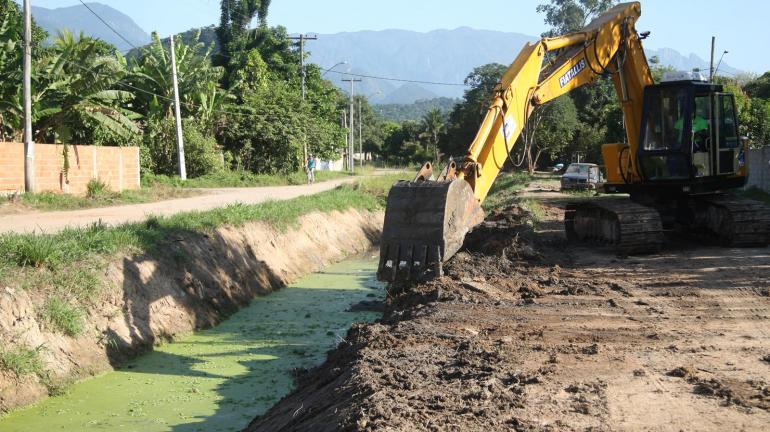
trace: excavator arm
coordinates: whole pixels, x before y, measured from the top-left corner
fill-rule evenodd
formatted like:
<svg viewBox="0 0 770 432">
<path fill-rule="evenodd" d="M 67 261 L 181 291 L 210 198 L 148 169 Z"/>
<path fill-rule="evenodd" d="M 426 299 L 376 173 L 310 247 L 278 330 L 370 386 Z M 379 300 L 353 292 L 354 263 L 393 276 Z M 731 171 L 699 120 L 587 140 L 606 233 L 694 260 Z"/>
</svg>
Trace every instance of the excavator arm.
<svg viewBox="0 0 770 432">
<path fill-rule="evenodd" d="M 428 162 L 412 182 L 398 182 L 391 190 L 388 198 L 378 272 L 379 279 L 387 281 L 423 279 L 441 275 L 443 263 L 458 251 L 467 232 L 482 221 L 484 216 L 480 206 L 488 194 L 534 109 L 568 92 L 595 81 L 603 74 L 611 74 L 623 110 L 630 154 L 634 154 L 638 142 L 644 87 L 653 82 L 635 25 L 642 9 L 638 2 L 618 4 L 600 16 L 579 32 L 527 44 L 505 73 L 495 90 L 492 100 L 477 134 L 460 165 L 449 163 L 433 182 L 432 167 Z M 618 169 L 624 169 L 625 178 L 638 178 L 634 158 L 621 159 L 624 143 L 613 149 L 618 155 Z"/>
</svg>

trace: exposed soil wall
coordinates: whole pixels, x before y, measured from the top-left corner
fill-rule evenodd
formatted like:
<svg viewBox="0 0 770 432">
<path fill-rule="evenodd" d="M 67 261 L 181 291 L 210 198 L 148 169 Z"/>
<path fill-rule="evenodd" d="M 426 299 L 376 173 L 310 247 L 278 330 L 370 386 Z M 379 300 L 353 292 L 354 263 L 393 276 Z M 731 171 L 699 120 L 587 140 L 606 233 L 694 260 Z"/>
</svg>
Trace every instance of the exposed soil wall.
<svg viewBox="0 0 770 432">
<path fill-rule="evenodd" d="M 0 343 L 7 348 L 22 344 L 29 347 L 40 347 L 40 354 L 52 379 L 46 380 L 34 375 L 19 377 L 10 372 L 0 372 L 0 412 L 31 403 L 49 394 L 57 383 L 64 383 L 108 370 L 114 365 L 176 335 L 214 325 L 258 296 L 267 294 L 345 257 L 369 249 L 379 238 L 383 214 L 350 210 L 328 214 L 315 213 L 301 217 L 297 227 L 283 233 L 263 223 L 252 223 L 238 228 L 222 227 L 207 235 L 198 234 L 172 239 L 161 253 L 115 257 L 104 271 L 104 281 L 107 286 L 101 299 L 88 310 L 86 330 L 81 336 L 74 338 L 53 332 L 39 320 L 38 312 L 45 299 L 34 291 L 0 286 Z"/>
</svg>

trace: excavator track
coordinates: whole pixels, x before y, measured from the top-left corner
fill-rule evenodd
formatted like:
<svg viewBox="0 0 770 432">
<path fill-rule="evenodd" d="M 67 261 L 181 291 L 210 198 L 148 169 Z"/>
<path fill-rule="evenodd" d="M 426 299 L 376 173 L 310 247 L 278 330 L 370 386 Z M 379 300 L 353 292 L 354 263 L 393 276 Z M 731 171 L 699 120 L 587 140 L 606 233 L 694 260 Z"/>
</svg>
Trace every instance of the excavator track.
<svg viewBox="0 0 770 432">
<path fill-rule="evenodd" d="M 565 228 L 568 239 L 593 242 L 613 246 L 618 254 L 625 255 L 649 253 L 658 251 L 662 246 L 664 239 L 662 223 L 659 214 L 655 209 L 641 205 L 625 199 L 603 199 L 605 200 L 586 201 L 568 204 L 565 213 Z"/>
<path fill-rule="evenodd" d="M 701 233 L 705 232 L 709 236 L 714 237 L 721 245 L 735 247 L 766 246 L 770 243 L 770 207 L 761 202 L 728 195 L 712 195 L 714 196 L 692 198 L 692 206 L 695 216 L 694 228 Z"/>
</svg>

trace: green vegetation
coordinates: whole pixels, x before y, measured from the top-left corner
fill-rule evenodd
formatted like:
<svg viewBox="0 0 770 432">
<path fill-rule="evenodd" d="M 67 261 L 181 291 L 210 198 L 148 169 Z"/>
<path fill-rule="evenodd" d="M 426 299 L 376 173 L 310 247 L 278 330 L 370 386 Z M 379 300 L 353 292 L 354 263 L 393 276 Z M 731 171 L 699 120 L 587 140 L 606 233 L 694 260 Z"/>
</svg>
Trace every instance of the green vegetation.
<svg viewBox="0 0 770 432">
<path fill-rule="evenodd" d="M 175 176 L 156 175 L 148 174 L 142 178 L 143 186 L 148 187 L 155 187 L 159 185 L 164 185 L 177 188 L 211 188 L 234 187 L 251 187 L 297 185 L 306 184 L 307 178 L 304 172 L 295 172 L 288 174 L 257 174 L 247 171 L 221 171 L 184 181 Z M 357 168 L 354 174 L 348 172 L 316 171 L 316 182 L 320 182 L 349 177 L 353 175 L 367 175 L 373 173 L 373 167 Z"/>
<path fill-rule="evenodd" d="M 518 171 L 516 172 L 506 172 L 499 175 L 482 206 L 486 212 L 496 209 L 502 209 L 520 202 L 519 192 L 529 185 L 535 178 L 527 173 Z"/>
<path fill-rule="evenodd" d="M 128 224 L 112 227 L 96 224 L 86 228 L 67 229 L 55 234 L 0 234 L 0 285 L 43 292 L 48 299 L 39 313 L 56 329 L 70 336 L 76 336 L 83 331 L 83 311 L 97 300 L 103 286 L 99 275 L 112 255 L 119 253 L 140 253 L 166 250 L 170 239 L 201 234 L 225 225 L 240 226 L 250 222 L 262 221 L 282 230 L 292 228 L 300 216 L 313 212 L 343 211 L 347 209 L 376 210 L 384 207 L 390 186 L 397 180 L 409 177 L 406 173 L 361 179 L 358 183 L 341 186 L 333 190 L 306 197 L 282 201 L 272 201 L 257 205 L 238 204 L 203 212 L 182 213 L 167 217 L 152 217 L 145 222 Z"/>
<path fill-rule="evenodd" d="M 80 335 L 83 330 L 83 313 L 80 308 L 72 305 L 67 302 L 62 300 L 57 297 L 52 297 L 47 300 L 40 313 L 43 318 L 57 330 L 69 336 L 74 337 Z"/>
<path fill-rule="evenodd" d="M 228 0 L 222 2 L 222 19 L 216 31 L 219 44 L 212 43 L 210 30 L 202 39 L 199 32 L 175 40 L 188 175 L 192 178 L 229 170 L 246 171 L 256 174 L 286 174 L 298 172 L 303 163 L 305 145 L 316 157 L 336 159 L 342 154 L 345 133 L 339 122 L 338 100 L 341 94 L 330 81 L 322 80 L 318 66 L 310 65 L 306 68 L 307 97 L 303 100 L 300 91 L 299 52 L 283 27 L 267 27 L 266 20 L 270 1 L 264 0 Z M 172 101 L 170 43 L 154 34 L 151 43 L 125 57 L 113 46 L 91 37 L 62 32 L 48 46 L 42 43 L 48 36 L 36 25 L 34 31 L 33 118 L 36 142 L 64 143 L 64 176 L 69 166 L 68 144 L 83 143 L 114 146 L 140 145 L 143 173 L 171 175 L 177 172 Z M 22 19 L 18 4 L 12 0 L 0 0 L 0 102 L 0 140 L 20 140 L 22 131 L 21 76 L 21 48 Z M 261 23 L 255 30 L 248 27 L 253 17 L 258 17 Z"/>
<path fill-rule="evenodd" d="M 5 206 L 18 205 L 32 209 L 44 211 L 72 210 L 126 204 L 136 204 L 192 196 L 198 192 L 177 187 L 173 187 L 159 183 L 137 190 L 118 192 L 114 192 L 94 186 L 90 188 L 87 196 L 80 196 L 52 193 L 48 192 L 33 194 L 24 194 L 13 198 L 4 204 L 0 204 L 0 210 Z"/>
<path fill-rule="evenodd" d="M 111 192 L 106 184 L 98 180 L 93 180 L 89 183 L 86 197 L 53 193 L 24 194 L 13 198 L 4 204 L 0 204 L 0 210 L 4 207 L 16 204 L 26 208 L 44 211 L 72 210 L 130 204 L 137 204 L 193 196 L 204 192 L 192 190 L 202 188 L 253 187 L 295 185 L 306 184 L 306 175 L 303 171 L 289 174 L 256 174 L 246 171 L 220 171 L 183 181 L 179 177 L 173 176 L 149 174 L 142 176 L 142 189 L 119 192 Z M 316 171 L 316 182 L 320 182 L 360 175 L 370 175 L 374 168 L 368 167 L 357 168 L 354 174 L 342 172 Z"/>
<path fill-rule="evenodd" d="M 40 348 L 36 349 L 31 349 L 24 347 L 11 348 L 3 347 L 0 350 L 0 369 L 11 371 L 18 376 L 30 374 L 36 374 L 42 376 L 45 374 L 44 366 L 39 354 Z"/>
<path fill-rule="evenodd" d="M 532 219 L 534 224 L 536 225 L 540 222 L 545 219 L 545 211 L 542 207 L 539 201 L 534 199 L 522 199 L 518 203 L 521 207 L 529 211 L 532 215 Z"/>
<path fill-rule="evenodd" d="M 374 107 L 375 112 L 387 122 L 402 123 L 406 121 L 413 121 L 418 122 L 430 111 L 438 109 L 444 117 L 452 110 L 455 104 L 460 101 L 457 99 L 442 97 L 439 98 L 419 100 L 411 104 L 382 104 Z"/>
</svg>

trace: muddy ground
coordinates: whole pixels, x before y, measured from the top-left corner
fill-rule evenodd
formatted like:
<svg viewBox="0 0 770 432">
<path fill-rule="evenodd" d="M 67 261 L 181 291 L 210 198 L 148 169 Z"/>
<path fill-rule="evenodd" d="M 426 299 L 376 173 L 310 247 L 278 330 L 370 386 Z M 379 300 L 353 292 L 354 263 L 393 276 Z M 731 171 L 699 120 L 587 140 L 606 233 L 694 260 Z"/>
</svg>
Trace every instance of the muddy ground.
<svg viewBox="0 0 770 432">
<path fill-rule="evenodd" d="M 381 322 L 354 327 L 322 367 L 297 374 L 298 390 L 251 424 L 247 431 L 301 430 L 420 431 L 648 430 L 675 431 L 769 430 L 770 418 L 770 249 L 724 249 L 682 240 L 653 256 L 619 258 L 610 251 L 568 244 L 562 233 L 564 196 L 543 188 L 528 194 L 541 199 L 546 215 L 534 231 L 529 228 L 526 214 L 519 210 L 490 216 L 491 223 L 470 238 L 469 249 L 458 254 L 447 267 L 446 277 L 404 290 L 393 288 Z"/>
</svg>

